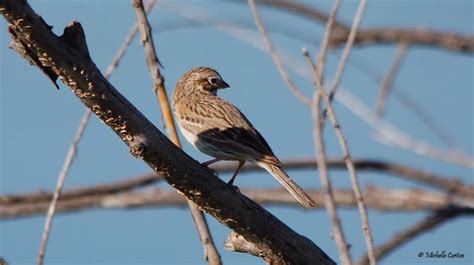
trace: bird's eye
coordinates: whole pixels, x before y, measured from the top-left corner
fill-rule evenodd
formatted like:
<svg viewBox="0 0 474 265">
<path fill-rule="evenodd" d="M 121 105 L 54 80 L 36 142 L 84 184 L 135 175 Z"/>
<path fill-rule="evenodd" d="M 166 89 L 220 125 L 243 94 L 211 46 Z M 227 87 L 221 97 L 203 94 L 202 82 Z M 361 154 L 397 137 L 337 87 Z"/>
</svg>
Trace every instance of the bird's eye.
<svg viewBox="0 0 474 265">
<path fill-rule="evenodd" d="M 214 77 L 209 79 L 210 84 L 215 85 L 217 84 L 218 80 L 218 79 Z"/>
</svg>

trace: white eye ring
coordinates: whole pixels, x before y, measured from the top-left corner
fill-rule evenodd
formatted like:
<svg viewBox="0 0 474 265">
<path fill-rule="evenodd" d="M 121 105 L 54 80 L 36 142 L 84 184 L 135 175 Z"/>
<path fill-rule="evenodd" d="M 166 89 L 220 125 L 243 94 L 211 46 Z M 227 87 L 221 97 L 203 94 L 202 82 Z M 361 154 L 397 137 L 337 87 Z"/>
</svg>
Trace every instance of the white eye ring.
<svg viewBox="0 0 474 265">
<path fill-rule="evenodd" d="M 215 85 L 217 84 L 218 80 L 216 77 L 211 77 L 213 78 L 209 78 L 208 80 L 210 84 Z"/>
</svg>

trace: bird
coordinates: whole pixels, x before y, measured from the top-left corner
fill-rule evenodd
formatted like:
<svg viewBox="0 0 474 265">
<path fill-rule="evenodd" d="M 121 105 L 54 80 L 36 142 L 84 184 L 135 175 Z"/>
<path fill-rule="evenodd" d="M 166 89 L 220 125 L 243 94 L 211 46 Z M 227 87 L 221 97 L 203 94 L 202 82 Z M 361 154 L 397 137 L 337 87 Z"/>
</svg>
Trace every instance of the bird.
<svg viewBox="0 0 474 265">
<path fill-rule="evenodd" d="M 228 101 L 217 96 L 217 90 L 230 87 L 216 70 L 208 67 L 195 67 L 188 71 L 179 79 L 172 96 L 172 103 L 173 111 L 182 134 L 188 142 L 201 152 L 215 158 L 201 164 L 208 166 L 213 163 L 223 160 L 238 161 L 239 165 L 228 183 L 233 186 L 234 181 L 239 171 L 247 161 L 255 164 L 264 169 L 276 178 L 296 199 L 302 205 L 306 208 L 315 208 L 320 206 L 299 186 L 288 176 L 282 168 L 282 164 L 263 137 L 240 110 Z"/>
</svg>

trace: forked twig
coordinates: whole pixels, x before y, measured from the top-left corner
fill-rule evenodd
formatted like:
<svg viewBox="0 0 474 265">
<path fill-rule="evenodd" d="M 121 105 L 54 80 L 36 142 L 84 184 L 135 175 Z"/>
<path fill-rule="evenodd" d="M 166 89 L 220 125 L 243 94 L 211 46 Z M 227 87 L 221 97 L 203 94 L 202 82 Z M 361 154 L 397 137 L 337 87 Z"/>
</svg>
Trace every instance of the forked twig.
<svg viewBox="0 0 474 265">
<path fill-rule="evenodd" d="M 333 237 L 336 243 L 342 264 L 348 265 L 352 264 L 348 245 L 345 238 L 338 214 L 333 193 L 333 190 L 327 166 L 324 141 L 323 140 L 323 118 L 320 113 L 321 105 L 321 97 L 316 87 L 315 87 L 313 95 L 313 103 L 311 107 L 313 130 L 313 137 L 316 147 L 317 152 L 316 157 L 322 185 L 324 192 L 324 203 L 332 224 Z M 319 83 L 322 84 L 323 80 L 323 75 L 329 40 L 340 4 L 340 0 L 336 0 L 333 5 L 330 16 L 327 23 L 325 33 L 317 59 L 321 66 L 318 70 L 317 77 L 314 78 L 319 78 Z M 309 56 L 306 50 L 302 50 L 305 55 Z"/>
<path fill-rule="evenodd" d="M 367 2 L 367 0 L 360 0 L 351 28 L 344 50 L 339 62 L 336 72 L 336 74 L 329 91 L 329 98 L 331 102 L 334 96 L 339 85 L 348 59 L 358 30 L 364 13 Z"/>
<path fill-rule="evenodd" d="M 344 136 L 340 125 L 333 110 L 331 102 L 328 95 L 325 92 L 317 76 L 318 72 L 316 67 L 307 53 L 305 57 L 307 59 L 309 64 L 312 68 L 315 78 L 316 86 L 318 90 L 319 94 L 325 101 L 327 110 L 327 114 L 332 123 L 337 137 L 341 146 L 346 166 L 351 177 L 352 187 L 357 200 L 358 207 L 360 212 L 362 223 L 362 228 L 367 247 L 367 252 L 369 259 L 371 265 L 375 265 L 376 263 L 373 246 L 373 242 L 367 214 L 366 207 L 364 203 L 362 193 L 359 186 L 356 170 L 351 158 L 347 142 Z"/>
<path fill-rule="evenodd" d="M 313 136 L 316 147 L 317 153 L 316 155 L 320 178 L 324 194 L 324 204 L 331 221 L 332 227 L 332 234 L 339 252 L 340 257 L 342 264 L 348 265 L 352 264 L 350 256 L 348 244 L 347 244 L 341 224 L 338 214 L 334 198 L 333 191 L 326 163 L 325 148 L 322 134 L 322 116 L 320 113 L 320 102 L 321 98 L 319 93 L 315 92 L 313 101 L 313 105 L 311 109 L 313 121 Z"/>
<path fill-rule="evenodd" d="M 160 64 L 154 45 L 150 26 L 144 10 L 142 0 L 133 0 L 133 4 L 136 14 L 141 36 L 142 43 L 144 47 L 146 59 L 154 84 L 154 88 L 163 116 L 168 134 L 174 144 L 181 148 L 181 146 L 174 121 L 172 116 L 171 109 L 164 84 L 164 79 L 159 68 L 161 64 Z M 213 241 L 207 222 L 203 213 L 194 202 L 187 200 L 191 213 L 194 222 L 204 249 L 205 260 L 206 259 L 210 265 L 218 265 L 222 264 L 219 253 L 218 252 Z"/>
</svg>

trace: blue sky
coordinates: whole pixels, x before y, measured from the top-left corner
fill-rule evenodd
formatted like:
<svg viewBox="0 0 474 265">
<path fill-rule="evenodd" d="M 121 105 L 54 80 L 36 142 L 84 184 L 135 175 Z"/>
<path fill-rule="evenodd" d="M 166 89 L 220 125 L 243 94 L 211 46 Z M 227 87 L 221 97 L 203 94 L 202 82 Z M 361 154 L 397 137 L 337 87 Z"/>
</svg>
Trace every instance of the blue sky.
<svg viewBox="0 0 474 265">
<path fill-rule="evenodd" d="M 194 66 L 204 65 L 216 68 L 231 87 L 219 94 L 240 108 L 264 136 L 280 159 L 314 157 L 310 111 L 295 99 L 282 81 L 270 57 L 264 52 L 248 44 L 256 39 L 262 45 L 248 6 L 222 1 L 168 1 L 158 3 L 150 19 L 169 95 L 180 76 Z M 5 19 L 0 19 L 0 89 L 1 111 L 0 193 L 7 194 L 52 189 L 79 121 L 85 108 L 64 84 L 58 92 L 41 73 L 8 48 Z M 46 258 L 48 264 L 204 264 L 202 250 L 189 213 L 185 208 L 151 208 L 128 210 L 91 210 L 59 215 L 55 218 Z M 440 49 L 413 46 L 409 51 L 396 80 L 396 92 L 416 99 L 450 134 L 461 150 L 472 155 L 474 147 L 473 103 L 473 57 Z M 59 35 L 71 19 L 77 19 L 84 27 L 90 52 L 96 65 L 104 72 L 134 21 L 135 15 L 129 1 L 45 1 L 33 0 L 29 3 Z M 80 144 L 78 156 L 66 181 L 66 188 L 105 183 L 146 173 L 151 170 L 141 161 L 130 156 L 128 149 L 112 131 L 93 117 Z M 467 34 L 473 34 L 473 1 L 394 1 L 369 1 L 361 27 L 416 27 Z M 383 260 L 382 264 L 414 264 L 439 262 L 451 264 L 472 264 L 474 252 L 474 226 L 471 218 L 460 217 L 410 242 Z M 374 141 L 374 130 L 337 101 L 334 106 L 349 142 L 352 156 L 356 158 L 378 158 L 409 165 L 448 176 L 456 176 L 473 185 L 473 170 L 428 158 Z M 136 38 L 110 80 L 116 88 L 162 130 L 163 124 L 152 88 L 141 45 Z M 269 8 L 259 7 L 264 21 L 278 50 L 305 67 L 300 48 L 307 47 L 314 55 L 325 28 L 317 23 Z M 382 76 L 391 63 L 396 46 L 355 46 L 340 86 L 373 109 L 378 92 L 378 84 L 356 65 L 364 64 Z M 44 222 L 44 215 L 0 222 L 0 254 L 13 264 L 34 264 Z M 265 207 L 295 230 L 311 239 L 338 262 L 338 252 L 330 235 L 331 225 L 325 211 L 308 212 L 298 208 Z M 391 96 L 387 108 L 387 120 L 411 136 L 443 149 L 447 147 L 415 115 Z M 375 244 L 380 243 L 430 213 L 386 213 L 369 210 Z M 365 250 L 357 209 L 340 209 L 340 215 L 353 258 L 358 259 Z M 226 252 L 221 247 L 229 231 L 225 226 L 207 218 L 225 264 L 260 264 L 261 260 L 246 255 Z M 213 21 L 228 21 L 246 28 L 243 35 L 247 42 L 221 29 L 202 25 L 183 14 L 211 15 Z M 388 188 L 410 188 L 419 186 L 391 177 L 370 172 L 359 172 L 362 186 L 372 184 Z M 279 187 L 269 174 L 263 172 L 241 176 L 235 183 L 241 187 Z M 419 251 L 437 251 L 463 252 L 466 258 L 458 260 L 428 260 L 416 258 Z M 315 170 L 288 172 L 305 187 L 320 187 L 320 180 Z M 338 17 L 349 25 L 357 6 L 357 1 L 343 1 Z M 329 128 L 325 132 L 328 155 L 339 158 L 341 152 L 333 132 Z M 309 97 L 312 93 L 312 83 L 289 68 L 292 79 Z M 327 80 L 333 79 L 341 50 L 335 50 L 328 55 Z M 349 175 L 343 171 L 335 171 L 330 173 L 336 187 L 350 188 Z M 199 161 L 209 159 L 185 143 L 184 150 Z M 306 1 L 328 12 L 332 1 Z"/>
</svg>

